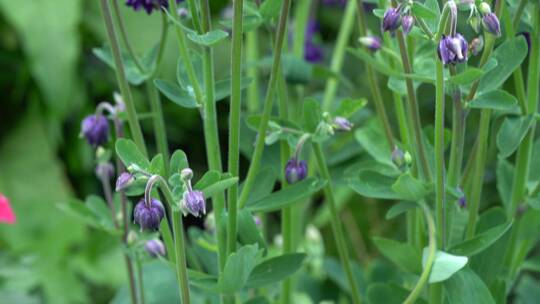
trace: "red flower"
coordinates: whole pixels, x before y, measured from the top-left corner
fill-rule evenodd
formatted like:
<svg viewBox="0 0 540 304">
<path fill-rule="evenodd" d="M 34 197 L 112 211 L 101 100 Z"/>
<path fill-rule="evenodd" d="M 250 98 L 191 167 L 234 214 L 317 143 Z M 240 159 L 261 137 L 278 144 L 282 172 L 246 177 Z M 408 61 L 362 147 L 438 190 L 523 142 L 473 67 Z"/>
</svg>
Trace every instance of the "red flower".
<svg viewBox="0 0 540 304">
<path fill-rule="evenodd" d="M 0 223 L 14 224 L 16 221 L 16 217 L 10 205 L 9 201 L 4 195 L 0 193 Z"/>
</svg>

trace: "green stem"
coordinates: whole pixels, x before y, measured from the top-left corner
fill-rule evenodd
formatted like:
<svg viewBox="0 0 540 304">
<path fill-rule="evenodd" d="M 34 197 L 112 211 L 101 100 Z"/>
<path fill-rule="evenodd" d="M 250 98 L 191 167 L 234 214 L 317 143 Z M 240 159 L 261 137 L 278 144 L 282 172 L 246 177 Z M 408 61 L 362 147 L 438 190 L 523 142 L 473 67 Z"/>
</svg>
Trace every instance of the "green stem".
<svg viewBox="0 0 540 304">
<path fill-rule="evenodd" d="M 444 137 L 444 116 L 445 108 L 444 73 L 443 63 L 435 57 L 436 65 L 436 82 L 435 121 L 434 148 L 435 152 L 436 182 L 436 186 L 435 190 L 436 194 L 436 218 L 438 238 L 438 247 L 444 250 L 445 246 L 445 232 L 446 228 L 445 209 L 445 176 Z"/>
<path fill-rule="evenodd" d="M 332 229 L 340 259 L 347 277 L 349 288 L 351 292 L 353 303 L 357 304 L 361 303 L 361 301 L 358 286 L 356 279 L 352 271 L 349 258 L 349 254 L 339 216 L 333 188 L 332 181 L 321 145 L 318 143 L 313 143 L 313 149 L 321 177 L 327 181 L 324 190 L 325 196 L 330 208 Z"/>
<path fill-rule="evenodd" d="M 258 130 L 258 134 L 250 165 L 243 189 L 239 198 L 239 205 L 241 209 L 245 204 L 254 182 L 259 169 L 263 151 L 264 149 L 266 133 L 274 99 L 276 88 L 277 86 L 278 74 L 281 61 L 281 56 L 289 12 L 290 4 L 290 0 L 284 0 L 283 2 L 278 25 L 275 46 L 275 50 L 268 88 L 267 90 L 263 108 L 263 112 Z"/>
<path fill-rule="evenodd" d="M 330 65 L 330 70 L 337 73 L 342 69 L 346 48 L 352 32 L 354 21 L 355 1 L 348 1 L 338 34 L 335 44 Z M 322 101 L 322 109 L 326 111 L 330 110 L 335 97 L 338 86 L 338 79 L 332 78 L 327 81 Z"/>
<path fill-rule="evenodd" d="M 453 105 L 452 122 L 453 120 L 452 129 L 452 140 L 450 153 L 449 168 L 447 178 L 449 187 L 456 188 L 461 177 L 461 171 L 463 163 L 463 155 L 465 135 L 465 127 L 466 121 L 461 98 L 461 92 L 459 88 L 456 88 L 456 91 L 453 96 Z M 450 66 L 450 74 L 453 76 L 457 74 L 455 66 Z"/>
<path fill-rule="evenodd" d="M 248 112 L 253 113 L 257 113 L 260 107 L 259 104 L 259 73 L 257 65 L 255 63 L 259 61 L 259 56 L 258 35 L 257 30 L 253 30 L 248 32 L 246 36 L 246 60 L 248 67 L 246 71 L 247 76 L 252 79 L 252 83 L 247 89 L 247 104 Z"/>
<path fill-rule="evenodd" d="M 518 7 L 512 20 L 512 24 L 514 29 L 517 29 L 519 25 L 523 11 L 525 7 L 528 2 L 528 0 L 520 0 Z"/>
<path fill-rule="evenodd" d="M 193 25 L 195 29 L 199 34 L 203 34 L 205 32 L 203 28 L 203 26 L 199 18 L 199 12 L 197 8 L 196 4 L 194 0 L 187 0 L 188 7 L 191 14 Z M 201 19 L 205 19 L 204 15 Z M 201 12 L 202 14 L 202 10 L 201 8 Z"/>
<path fill-rule="evenodd" d="M 373 69 L 369 64 L 365 66 L 368 78 L 368 83 L 371 89 L 372 96 L 377 114 L 383 126 L 389 150 L 392 151 L 394 148 L 394 138 L 393 134 L 384 105 L 384 104 L 378 83 L 377 83 L 375 71 Z M 350 9 L 356 8 L 358 18 L 358 22 L 359 30 L 361 36 L 366 36 L 367 34 L 366 26 L 365 21 L 365 14 L 363 6 L 362 0 L 356 1 L 349 1 L 349 6 L 354 7 Z M 334 81 L 338 80 L 331 80 Z"/>
<path fill-rule="evenodd" d="M 140 257 L 136 257 L 136 265 L 138 276 L 138 282 L 139 298 L 139 302 L 140 304 L 144 304 L 145 302 L 144 284 L 143 273 L 142 265 Z"/>
<path fill-rule="evenodd" d="M 417 283 L 412 291 L 404 302 L 404 304 L 413 304 L 417 300 L 426 284 L 431 273 L 431 270 L 434 262 L 437 249 L 436 240 L 436 232 L 435 223 L 431 214 L 427 206 L 422 205 L 427 226 L 428 226 L 429 237 L 428 254 L 425 266 Z"/>
<path fill-rule="evenodd" d="M 205 90 L 205 98 L 203 116 L 204 131 L 207 154 L 207 159 L 210 170 L 222 171 L 221 149 L 220 148 L 215 99 L 215 84 L 213 52 L 212 47 L 203 47 L 203 70 Z M 225 196 L 222 192 L 212 197 L 214 205 L 216 233 L 218 248 L 218 258 L 219 270 L 223 269 L 226 259 L 226 234 L 221 223 L 223 214 L 225 209 Z M 200 0 L 201 18 L 201 23 L 200 23 L 202 34 L 211 31 L 211 14 L 208 0 Z M 192 11 L 192 15 L 197 13 Z"/>
<path fill-rule="evenodd" d="M 233 2 L 233 26 L 231 56 L 231 95 L 229 125 L 229 140 L 228 163 L 228 171 L 234 176 L 239 177 L 239 165 L 240 127 L 241 105 L 242 98 L 241 93 L 241 83 L 242 71 L 241 66 L 242 62 L 243 24 L 243 0 L 237 0 Z M 233 185 L 228 191 L 228 202 L 227 251 L 229 254 L 236 251 L 237 235 L 238 189 L 238 185 Z"/>
<path fill-rule="evenodd" d="M 129 124 L 132 137 L 139 149 L 144 155 L 147 155 L 146 147 L 137 115 L 130 88 L 127 80 L 121 55 L 117 36 L 114 28 L 113 21 L 109 4 L 109 1 L 105 0 L 100 0 L 102 13 L 107 31 L 107 35 L 112 51 L 117 81 L 124 100 Z"/>
<path fill-rule="evenodd" d="M 118 3 L 118 0 L 114 0 L 112 1 L 113 5 L 113 10 L 115 15 L 122 40 L 123 40 L 127 50 L 136 66 L 139 70 L 140 72 L 144 72 L 144 69 L 138 57 L 135 53 L 129 41 L 123 20 Z"/>
<path fill-rule="evenodd" d="M 153 123 L 154 130 L 156 142 L 158 153 L 163 155 L 165 167 L 166 175 L 168 175 L 169 161 L 169 151 L 167 138 L 165 124 L 163 117 L 163 113 L 162 106 L 160 98 L 159 93 L 152 80 L 150 80 L 145 82 L 148 96 L 149 98 L 151 110 L 154 116 Z"/>
</svg>

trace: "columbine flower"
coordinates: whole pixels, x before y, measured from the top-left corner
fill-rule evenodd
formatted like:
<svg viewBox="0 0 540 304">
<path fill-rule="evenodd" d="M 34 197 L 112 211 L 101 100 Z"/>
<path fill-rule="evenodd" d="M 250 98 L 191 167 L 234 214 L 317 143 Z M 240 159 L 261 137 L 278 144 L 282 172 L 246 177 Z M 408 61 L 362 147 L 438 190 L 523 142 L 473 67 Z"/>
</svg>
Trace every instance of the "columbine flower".
<svg viewBox="0 0 540 304">
<path fill-rule="evenodd" d="M 482 23 L 485 30 L 498 37 L 502 36 L 501 35 L 501 32 L 499 20 L 495 14 L 490 12 L 490 13 L 485 14 L 482 19 Z"/>
<path fill-rule="evenodd" d="M 161 202 L 156 199 L 151 199 L 149 204 L 146 203 L 144 199 L 141 199 L 135 207 L 134 212 L 134 219 L 137 224 L 142 228 L 140 229 L 157 230 L 159 227 L 160 223 L 163 218 L 165 214 L 164 208 Z"/>
<path fill-rule="evenodd" d="M 125 189 L 131 185 L 135 180 L 133 174 L 132 174 L 128 172 L 123 172 L 123 173 L 119 175 L 116 182 L 115 191 L 117 191 L 117 192 Z"/>
<path fill-rule="evenodd" d="M 285 168 L 285 177 L 288 183 L 291 184 L 295 183 L 302 180 L 306 178 L 308 171 L 308 169 L 306 161 L 302 160 L 299 161 L 296 157 L 294 157 L 289 160 L 288 161 Z"/>
<path fill-rule="evenodd" d="M 151 256 L 155 258 L 161 256 L 165 256 L 165 247 L 163 243 L 160 240 L 156 239 L 152 239 L 148 241 L 147 241 L 144 247 L 145 249 L 150 255 Z"/>
<path fill-rule="evenodd" d="M 364 37 L 360 37 L 359 40 L 360 43 L 369 49 L 373 51 L 376 51 L 380 49 L 382 45 L 380 38 L 375 36 L 366 36 Z"/>
<path fill-rule="evenodd" d="M 101 115 L 90 115 L 83 119 L 81 126 L 81 134 L 85 137 L 89 144 L 95 147 L 103 144 L 107 142 L 109 138 L 109 125 L 107 120 L 105 116 Z"/>
<path fill-rule="evenodd" d="M 318 32 L 318 25 L 314 20 L 310 20 L 307 25 L 306 28 L 304 44 L 304 59 L 309 62 L 315 63 L 323 60 L 323 51 L 321 47 L 317 45 L 313 42 L 314 35 Z"/>
<path fill-rule="evenodd" d="M 454 36 L 443 36 L 439 43 L 438 49 L 438 53 L 439 57 L 444 64 L 454 64 L 461 63 L 467 61 L 467 52 L 468 46 L 467 42 L 461 34 L 458 33 Z"/>
<path fill-rule="evenodd" d="M 384 31 L 388 31 L 393 32 L 398 29 L 401 24 L 402 19 L 399 10 L 391 7 L 391 8 L 387 9 L 383 17 L 382 30 Z"/>
<path fill-rule="evenodd" d="M 402 21 L 402 25 L 403 33 L 406 35 L 411 31 L 414 24 L 414 17 L 410 15 L 407 15 L 403 17 Z"/>
<path fill-rule="evenodd" d="M 339 117 L 335 117 L 333 122 L 335 126 L 335 129 L 339 131 L 349 131 L 352 129 L 353 125 L 349 120 L 343 117 L 337 116 Z"/>
<path fill-rule="evenodd" d="M 164 8 L 168 8 L 168 0 L 127 0 L 125 5 L 133 7 L 133 9 L 137 11 L 141 9 L 142 8 L 149 14 L 151 14 L 153 10 L 158 10 L 162 7 Z M 177 3 L 182 1 L 181 0 L 177 0 Z"/>
<path fill-rule="evenodd" d="M 0 223 L 13 224 L 16 222 L 16 217 L 11 207 L 9 200 L 4 195 L 0 193 Z"/>
<path fill-rule="evenodd" d="M 203 192 L 196 190 L 188 189 L 183 195 L 183 205 L 185 209 L 191 214 L 197 217 L 201 216 L 206 213 L 205 204 L 205 200 Z"/>
</svg>

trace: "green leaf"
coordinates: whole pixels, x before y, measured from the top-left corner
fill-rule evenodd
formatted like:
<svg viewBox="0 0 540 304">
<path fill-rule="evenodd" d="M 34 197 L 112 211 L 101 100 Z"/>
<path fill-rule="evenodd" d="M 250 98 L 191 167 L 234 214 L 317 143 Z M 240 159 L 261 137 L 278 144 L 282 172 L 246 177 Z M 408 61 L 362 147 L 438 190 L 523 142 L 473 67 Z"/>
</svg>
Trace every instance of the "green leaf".
<svg viewBox="0 0 540 304">
<path fill-rule="evenodd" d="M 468 268 L 465 268 L 458 272 L 448 280 L 446 280 L 443 284 L 448 299 L 448 303 L 464 303 L 487 304 L 496 304 L 489 290 L 475 272 Z"/>
<path fill-rule="evenodd" d="M 509 39 L 503 43 L 493 52 L 492 56 L 498 62 L 497 66 L 488 72 L 485 73 L 480 80 L 478 92 L 482 93 L 494 90 L 501 86 L 506 80 L 521 64 L 527 55 L 528 49 L 527 43 L 525 39 L 521 34 L 519 36 Z"/>
<path fill-rule="evenodd" d="M 329 278 L 342 290 L 346 291 L 350 296 L 351 292 L 351 288 L 348 282 L 346 273 L 343 268 L 340 262 L 336 259 L 332 257 L 325 257 L 323 262 L 323 266 L 326 273 Z M 361 267 L 354 261 L 351 261 L 351 268 L 353 275 L 356 279 L 357 286 L 356 287 L 362 293 L 364 292 L 366 284 L 365 283 L 364 274 Z"/>
<path fill-rule="evenodd" d="M 454 255 L 441 251 L 436 252 L 435 260 L 432 267 L 429 279 L 429 283 L 435 283 L 447 280 L 449 278 L 465 266 L 468 262 L 468 258 L 464 256 L 460 256 Z M 424 267 L 427 259 L 428 252 L 428 248 L 424 248 L 422 263 Z"/>
<path fill-rule="evenodd" d="M 234 253 L 228 256 L 225 266 L 218 280 L 218 285 L 221 292 L 228 294 L 234 293 L 242 289 L 246 284 L 250 274 L 255 267 L 259 258 L 260 254 L 259 248 L 255 245 L 247 245 L 240 248 Z"/>
<path fill-rule="evenodd" d="M 156 58 L 157 56 L 158 48 L 159 47 L 155 46 L 146 53 L 139 61 L 141 63 L 143 70 L 141 70 L 136 64 L 129 53 L 125 52 L 121 52 L 125 72 L 128 82 L 136 86 L 139 85 L 149 78 L 154 67 Z M 109 46 L 105 46 L 101 48 L 94 48 L 93 51 L 94 55 L 107 64 L 111 68 L 116 70 L 113 56 L 111 50 Z"/>
<path fill-rule="evenodd" d="M 390 148 L 385 140 L 381 140 L 384 136 L 383 130 L 380 124 L 378 119 L 370 119 L 363 127 L 356 130 L 355 133 L 355 138 L 366 151 L 372 157 L 378 162 L 381 163 L 386 164 L 392 167 L 395 167 L 391 159 L 391 152 Z"/>
<path fill-rule="evenodd" d="M 422 268 L 421 263 L 420 252 L 413 246 L 411 244 L 398 242 L 394 240 L 376 237 L 373 238 L 373 243 L 384 256 L 390 260 L 400 268 L 407 272 L 417 274 L 421 272 Z"/>
<path fill-rule="evenodd" d="M 456 85 L 466 85 L 471 83 L 478 79 L 482 76 L 484 72 L 482 69 L 474 68 L 467 68 L 465 71 L 458 74 L 454 76 L 452 76 L 447 80 L 452 83 Z"/>
<path fill-rule="evenodd" d="M 243 245 L 258 244 L 259 248 L 267 249 L 267 245 L 261 233 L 261 232 L 254 219 L 254 216 L 247 210 L 243 209 L 238 212 L 238 236 L 239 242 Z"/>
<path fill-rule="evenodd" d="M 193 86 L 191 82 L 186 68 L 186 64 L 179 57 L 177 65 L 176 75 L 178 83 L 183 90 L 189 93 L 188 95 L 194 95 L 193 90 Z M 196 78 L 200 84 L 204 83 L 203 72 L 203 63 L 202 56 L 198 53 L 191 50 L 189 58 L 195 72 Z"/>
<path fill-rule="evenodd" d="M 517 98 L 503 90 L 495 90 L 476 95 L 476 96 L 467 106 L 471 108 L 490 109 L 503 111 L 507 111 L 513 109 L 517 104 Z"/>
<path fill-rule="evenodd" d="M 229 177 L 221 180 L 201 190 L 207 198 L 215 195 L 226 190 L 234 185 L 238 182 L 238 178 L 236 177 Z"/>
<path fill-rule="evenodd" d="M 246 204 L 246 205 L 250 205 L 259 200 L 267 196 L 271 193 L 274 188 L 275 183 L 277 178 L 277 174 L 273 168 L 266 166 L 259 170 L 256 176 L 254 184 L 258 186 L 250 191 Z M 241 183 L 239 191 L 242 191 L 243 187 Z"/>
<path fill-rule="evenodd" d="M 385 219 L 389 220 L 394 218 L 409 210 L 416 208 L 420 206 L 415 202 L 407 201 L 403 201 L 394 205 L 388 210 L 386 214 Z"/>
<path fill-rule="evenodd" d="M 404 200 L 413 201 L 418 201 L 424 198 L 428 194 L 427 188 L 422 182 L 415 178 L 408 172 L 401 175 L 392 186 L 392 190 L 400 196 Z"/>
<path fill-rule="evenodd" d="M 418 2 L 413 2 L 412 8 L 413 14 L 417 17 L 428 19 L 435 19 L 437 16 L 437 14 L 429 8 Z"/>
<path fill-rule="evenodd" d="M 496 175 L 497 187 L 498 192 L 503 204 L 507 208 L 509 208 L 512 191 L 514 172 L 514 168 L 512 164 L 506 159 L 502 158 L 498 158 L 497 163 Z"/>
<path fill-rule="evenodd" d="M 281 6 L 283 1 L 281 0 L 265 0 L 261 5 L 260 10 L 259 10 L 262 17 L 266 20 L 270 20 L 277 17 L 279 14 Z"/>
<path fill-rule="evenodd" d="M 347 118 L 351 117 L 351 116 L 364 107 L 367 103 L 367 99 L 363 98 L 355 99 L 348 98 L 343 100 L 342 100 L 339 105 L 335 112 L 335 116 L 339 116 Z"/>
<path fill-rule="evenodd" d="M 496 141 L 500 156 L 504 158 L 508 157 L 514 153 L 525 136 L 527 132 L 531 126 L 534 120 L 533 116 L 528 116 L 524 117 L 506 117 L 497 135 Z"/>
<path fill-rule="evenodd" d="M 95 228 L 101 228 L 99 221 L 93 212 L 82 202 L 78 200 L 73 200 L 68 203 L 62 204 L 57 205 L 58 208 L 69 215 L 74 217 L 82 222 L 87 225 L 91 226 Z"/>
<path fill-rule="evenodd" d="M 267 212 L 279 210 L 312 195 L 314 193 L 319 191 L 326 185 L 327 181 L 318 179 L 313 177 L 310 177 L 269 195 L 252 203 L 245 206 L 245 208 L 253 212 Z"/>
<path fill-rule="evenodd" d="M 512 225 L 512 222 L 506 224 L 500 225 L 476 235 L 472 238 L 464 241 L 451 247 L 449 250 L 453 254 L 465 256 L 472 256 L 476 254 L 481 252 L 489 247 L 494 243 L 508 231 Z"/>
<path fill-rule="evenodd" d="M 215 170 L 211 170 L 211 171 L 206 172 L 193 187 L 195 189 L 200 190 L 208 187 L 217 182 L 221 180 L 221 174 L 219 171 Z"/>
<path fill-rule="evenodd" d="M 395 182 L 395 178 L 389 177 L 381 174 L 377 172 L 368 170 L 360 171 L 357 176 L 349 179 L 348 184 L 353 190 L 362 195 L 366 197 L 396 200 L 402 198 L 397 193 L 392 190 L 392 187 Z"/>
<path fill-rule="evenodd" d="M 170 162 L 170 172 L 171 174 L 178 173 L 182 170 L 189 167 L 189 166 L 186 154 L 181 150 L 177 150 L 172 154 Z"/>
<path fill-rule="evenodd" d="M 145 157 L 134 142 L 128 139 L 121 138 L 116 141 L 116 152 L 126 167 L 127 168 L 133 165 L 137 166 L 141 169 L 149 172 L 151 165 L 147 158 Z"/>
<path fill-rule="evenodd" d="M 384 14 L 386 10 L 384 9 L 373 9 L 373 14 L 377 17 L 381 19 L 384 17 Z"/>
<path fill-rule="evenodd" d="M 198 34 L 194 32 L 187 33 L 187 37 L 192 41 L 197 44 L 204 46 L 213 46 L 227 38 L 229 35 L 227 32 L 220 29 L 216 29 L 209 32 L 207 32 L 203 34 Z"/>
<path fill-rule="evenodd" d="M 303 127 L 305 131 L 311 133 L 315 133 L 316 130 L 319 124 L 322 120 L 322 110 L 320 104 L 317 100 L 309 98 L 304 101 L 303 110 Z"/>
<path fill-rule="evenodd" d="M 280 282 L 298 271 L 302 266 L 303 262 L 306 257 L 306 254 L 300 253 L 294 253 L 292 254 L 287 254 L 278 256 L 267 260 L 257 265 L 253 270 L 249 277 L 246 287 L 251 288 L 256 288 Z"/>
<path fill-rule="evenodd" d="M 190 95 L 187 91 L 184 90 L 179 86 L 166 80 L 160 79 L 155 79 L 154 82 L 155 85 L 161 93 L 162 93 L 170 100 L 176 104 L 189 109 L 197 108 L 198 106 L 194 96 Z"/>
<path fill-rule="evenodd" d="M 158 154 L 152 158 L 150 166 L 150 173 L 155 174 L 162 176 L 165 176 L 165 168 L 164 159 L 162 154 Z"/>
<path fill-rule="evenodd" d="M 540 272 L 540 255 L 537 255 L 528 259 L 523 263 L 521 268 L 524 270 L 536 272 Z"/>
</svg>

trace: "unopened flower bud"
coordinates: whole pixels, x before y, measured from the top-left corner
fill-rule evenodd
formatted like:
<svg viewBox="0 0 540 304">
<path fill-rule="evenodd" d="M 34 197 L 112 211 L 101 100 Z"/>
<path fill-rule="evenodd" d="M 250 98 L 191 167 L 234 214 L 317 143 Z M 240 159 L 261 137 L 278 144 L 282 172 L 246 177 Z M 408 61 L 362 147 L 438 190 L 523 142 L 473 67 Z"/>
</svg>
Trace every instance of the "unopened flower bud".
<svg viewBox="0 0 540 304">
<path fill-rule="evenodd" d="M 471 26 L 476 33 L 479 33 L 480 31 L 482 22 L 479 16 L 474 15 L 476 16 L 471 16 L 468 20 L 469 25 Z"/>
<path fill-rule="evenodd" d="M 372 51 L 376 51 L 380 49 L 382 45 L 380 38 L 375 36 L 365 36 L 359 38 L 359 42 L 366 47 Z"/>
<path fill-rule="evenodd" d="M 312 242 L 318 243 L 319 242 L 322 240 L 322 237 L 320 232 L 316 227 L 312 225 L 308 225 L 306 229 L 306 240 Z"/>
<path fill-rule="evenodd" d="M 128 172 L 123 172 L 118 177 L 116 182 L 115 191 L 117 191 L 117 192 L 125 189 L 131 185 L 135 180 L 133 174 L 132 174 Z"/>
<path fill-rule="evenodd" d="M 260 217 L 256 215 L 253 215 L 253 219 L 255 223 L 258 227 L 261 227 L 262 225 L 262 221 Z"/>
<path fill-rule="evenodd" d="M 95 173 L 98 178 L 103 179 L 108 181 L 114 174 L 114 169 L 113 165 L 109 162 L 103 162 L 105 163 L 100 163 L 96 166 Z"/>
<path fill-rule="evenodd" d="M 339 131 L 350 131 L 354 125 L 347 119 L 343 117 L 337 116 L 339 117 L 335 117 L 334 120 L 335 129 Z"/>
<path fill-rule="evenodd" d="M 150 255 L 151 256 L 155 258 L 161 256 L 165 256 L 165 247 L 164 245 L 160 240 L 156 239 L 150 239 L 152 240 L 147 241 L 144 247 L 145 249 Z"/>
<path fill-rule="evenodd" d="M 137 233 L 131 230 L 130 230 L 127 235 L 126 240 L 128 245 L 130 245 L 134 244 L 137 240 L 138 238 Z"/>
<path fill-rule="evenodd" d="M 388 31 L 392 32 L 399 28 L 400 25 L 402 20 L 401 15 L 398 9 L 391 7 L 385 11 L 383 18 L 382 29 L 384 31 Z"/>
<path fill-rule="evenodd" d="M 187 9 L 183 7 L 179 7 L 177 11 L 177 15 L 182 19 L 184 19 L 188 17 L 189 15 L 189 13 Z"/>
<path fill-rule="evenodd" d="M 306 161 L 302 160 L 299 161 L 296 157 L 294 157 L 289 160 L 288 161 L 285 168 L 285 177 L 287 181 L 289 184 L 293 184 L 306 178 L 308 171 L 308 169 Z"/>
<path fill-rule="evenodd" d="M 193 172 L 190 168 L 186 168 L 181 171 L 181 179 L 186 182 L 187 181 L 191 180 L 193 177 Z"/>
<path fill-rule="evenodd" d="M 482 2 L 478 7 L 480 12 L 483 14 L 487 14 L 491 13 L 491 9 L 489 4 L 485 2 Z"/>
<path fill-rule="evenodd" d="M 183 195 L 183 206 L 185 210 L 196 217 L 201 216 L 206 213 L 205 200 L 203 192 L 197 190 L 193 190 L 189 189 L 190 190 L 185 191 Z"/>
<path fill-rule="evenodd" d="M 501 32 L 500 25 L 499 21 L 497 17 L 494 13 L 488 13 L 483 16 L 482 21 L 483 26 L 485 30 L 494 35 L 498 37 L 501 36 Z"/>
<path fill-rule="evenodd" d="M 392 152 L 391 157 L 392 161 L 397 167 L 401 169 L 402 168 L 405 166 L 405 162 L 404 153 L 399 147 L 395 146 Z"/>
<path fill-rule="evenodd" d="M 484 41 L 482 36 L 480 36 L 473 39 L 470 44 L 469 47 L 470 52 L 475 56 L 479 54 L 482 50 L 484 45 Z"/>
<path fill-rule="evenodd" d="M 86 139 L 91 146 L 96 147 L 102 145 L 108 141 L 109 137 L 109 125 L 106 117 L 102 115 L 90 115 L 83 119 L 81 126 L 81 133 Z"/>
<path fill-rule="evenodd" d="M 115 107 L 117 112 L 125 112 L 125 103 L 123 98 L 122 95 L 117 92 L 113 92 L 113 97 L 115 101 L 116 106 Z"/>
<path fill-rule="evenodd" d="M 414 24 L 414 17 L 410 15 L 407 15 L 403 17 L 402 21 L 402 25 L 403 33 L 406 35 L 411 31 Z"/>
<path fill-rule="evenodd" d="M 158 230 L 160 223 L 163 218 L 165 214 L 164 208 L 161 202 L 156 199 L 151 199 L 149 205 L 146 204 L 144 199 L 141 199 L 135 207 L 134 212 L 134 219 L 136 223 L 140 226 L 142 230 L 148 229 L 149 230 Z"/>
<path fill-rule="evenodd" d="M 206 216 L 204 220 L 204 226 L 207 231 L 211 232 L 215 231 L 215 216 L 214 212 L 209 212 Z"/>
</svg>

